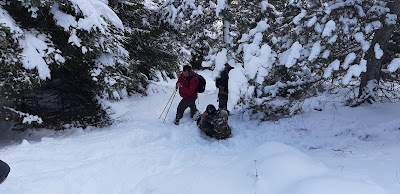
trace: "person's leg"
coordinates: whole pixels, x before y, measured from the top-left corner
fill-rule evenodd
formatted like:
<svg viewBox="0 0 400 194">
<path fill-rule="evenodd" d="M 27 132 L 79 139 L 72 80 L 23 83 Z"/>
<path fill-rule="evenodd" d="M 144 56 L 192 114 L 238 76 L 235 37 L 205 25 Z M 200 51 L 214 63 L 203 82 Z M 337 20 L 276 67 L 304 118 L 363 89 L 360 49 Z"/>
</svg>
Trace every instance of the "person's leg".
<svg viewBox="0 0 400 194">
<path fill-rule="evenodd" d="M 200 130 L 204 132 L 207 136 L 212 137 L 213 135 L 212 130 L 213 132 L 212 128 L 213 126 L 205 119 L 207 118 L 202 118 L 200 121 L 199 126 Z"/>
<path fill-rule="evenodd" d="M 190 106 L 189 104 L 190 111 L 190 115 L 193 119 L 193 117 L 196 113 L 198 111 L 196 106 L 195 101 L 197 99 L 192 99 L 194 100 L 190 100 Z"/>
<path fill-rule="evenodd" d="M 183 117 L 183 114 L 187 107 L 189 107 L 191 105 L 191 101 L 187 99 L 183 98 L 182 99 L 179 104 L 177 108 L 177 111 L 176 115 L 175 124 L 179 124 L 179 120 Z"/>
<path fill-rule="evenodd" d="M 6 179 L 10 171 L 10 169 L 9 165 L 4 162 L 0 160 L 0 184 Z"/>
<path fill-rule="evenodd" d="M 227 110 L 228 95 L 224 95 L 220 94 L 218 95 L 219 101 L 219 109 L 223 109 Z"/>
<path fill-rule="evenodd" d="M 229 138 L 232 136 L 231 133 L 231 129 L 226 123 L 226 125 L 222 127 L 215 131 L 215 135 L 214 137 L 219 140 L 220 140 L 224 139 Z"/>
</svg>

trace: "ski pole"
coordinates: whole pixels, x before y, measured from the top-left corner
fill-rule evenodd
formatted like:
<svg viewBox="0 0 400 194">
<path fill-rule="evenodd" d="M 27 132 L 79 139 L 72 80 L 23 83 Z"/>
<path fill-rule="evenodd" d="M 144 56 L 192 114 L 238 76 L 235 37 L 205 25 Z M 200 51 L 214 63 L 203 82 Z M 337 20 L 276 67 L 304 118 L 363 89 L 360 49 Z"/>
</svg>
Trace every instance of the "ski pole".
<svg viewBox="0 0 400 194">
<path fill-rule="evenodd" d="M 173 100 L 176 94 L 176 90 L 177 91 L 176 89 L 174 93 L 169 107 L 164 118 L 163 123 L 164 123 L 170 109 L 172 105 Z"/>
<path fill-rule="evenodd" d="M 175 94 L 177 90 L 176 88 L 173 93 L 169 99 L 167 103 L 160 116 L 159 115 L 159 120 L 161 118 L 167 107 L 171 100 Z"/>
</svg>

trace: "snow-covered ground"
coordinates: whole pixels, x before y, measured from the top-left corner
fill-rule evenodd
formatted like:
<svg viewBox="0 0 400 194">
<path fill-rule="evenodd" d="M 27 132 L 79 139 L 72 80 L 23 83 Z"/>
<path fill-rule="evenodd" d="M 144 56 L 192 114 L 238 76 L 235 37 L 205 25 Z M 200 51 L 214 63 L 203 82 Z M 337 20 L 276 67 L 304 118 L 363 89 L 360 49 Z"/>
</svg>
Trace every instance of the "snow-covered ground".
<svg viewBox="0 0 400 194">
<path fill-rule="evenodd" d="M 205 194 L 254 194 L 396 194 L 400 193 L 400 104 L 381 104 L 367 105 L 356 108 L 342 107 L 339 98 L 327 97 L 319 97 L 309 103 L 309 111 L 301 115 L 275 122 L 263 122 L 250 121 L 245 117 L 232 111 L 229 122 L 233 130 L 233 137 L 227 140 L 219 141 L 207 137 L 200 133 L 187 111 L 179 126 L 172 124 L 180 96 L 176 97 L 164 122 L 160 115 L 174 89 L 175 79 L 167 83 L 158 83 L 149 87 L 150 95 L 146 97 L 133 97 L 116 102 L 109 102 L 117 122 L 110 127 L 99 129 L 73 129 L 65 132 L 33 131 L 22 133 L 3 131 L 1 140 L 0 159 L 6 161 L 11 167 L 11 172 L 8 178 L 0 187 L 0 194 L 162 194 Z M 208 82 L 205 93 L 198 96 L 197 107 L 203 111 L 208 103 L 216 104 L 217 93 L 210 72 L 201 72 Z M 321 112 L 312 110 L 318 99 Z"/>
</svg>

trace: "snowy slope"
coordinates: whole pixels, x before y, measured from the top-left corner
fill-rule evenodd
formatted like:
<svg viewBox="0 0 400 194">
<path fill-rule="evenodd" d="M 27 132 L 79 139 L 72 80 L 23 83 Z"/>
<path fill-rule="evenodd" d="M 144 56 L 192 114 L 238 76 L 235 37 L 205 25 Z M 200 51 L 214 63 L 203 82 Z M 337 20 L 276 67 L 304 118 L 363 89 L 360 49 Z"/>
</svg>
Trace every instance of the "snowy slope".
<svg viewBox="0 0 400 194">
<path fill-rule="evenodd" d="M 192 194 L 217 193 L 242 194 L 255 193 L 284 194 L 399 194 L 400 186 L 400 104 L 378 104 L 356 108 L 341 107 L 339 98 L 322 96 L 303 105 L 310 110 L 302 115 L 276 122 L 257 123 L 239 114 L 232 115 L 229 122 L 233 129 L 233 138 L 219 142 L 201 134 L 186 112 L 178 127 L 172 123 L 180 97 L 176 97 L 164 124 L 159 117 L 174 89 L 175 79 L 168 82 L 154 84 L 149 88 L 150 95 L 146 97 L 134 97 L 116 102 L 107 103 L 112 107 L 117 122 L 112 126 L 101 129 L 77 129 L 66 132 L 53 133 L 45 130 L 19 134 L 6 132 L 1 142 L 6 145 L 0 148 L 0 159 L 10 164 L 11 170 L 9 177 L 0 187 L 0 194 L 146 194 L 177 193 Z M 208 82 L 205 93 L 198 96 L 197 107 L 203 111 L 208 103 L 217 104 L 216 100 L 217 96 L 210 72 L 201 72 Z M 319 112 L 312 110 L 317 101 L 324 111 Z M 16 143 L 18 138 L 23 138 L 22 143 Z"/>
</svg>

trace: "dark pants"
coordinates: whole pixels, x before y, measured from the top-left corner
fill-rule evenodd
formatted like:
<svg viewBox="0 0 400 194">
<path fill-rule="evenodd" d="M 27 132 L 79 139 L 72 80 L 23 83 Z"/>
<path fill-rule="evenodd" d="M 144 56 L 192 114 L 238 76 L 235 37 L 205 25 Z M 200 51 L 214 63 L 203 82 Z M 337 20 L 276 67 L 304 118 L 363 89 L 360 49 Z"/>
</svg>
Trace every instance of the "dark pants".
<svg viewBox="0 0 400 194">
<path fill-rule="evenodd" d="M 197 99 L 186 98 L 182 98 L 182 99 L 179 104 L 177 109 L 176 118 L 178 120 L 180 120 L 183 116 L 184 111 L 189 107 L 190 109 L 190 116 L 193 117 L 197 110 L 195 103 L 195 100 Z"/>
<path fill-rule="evenodd" d="M 0 160 L 0 184 L 6 179 L 10 171 L 10 169 L 9 165 L 4 162 Z"/>
<path fill-rule="evenodd" d="M 227 110 L 228 95 L 218 94 L 219 108 L 219 109 L 223 109 Z"/>
</svg>

